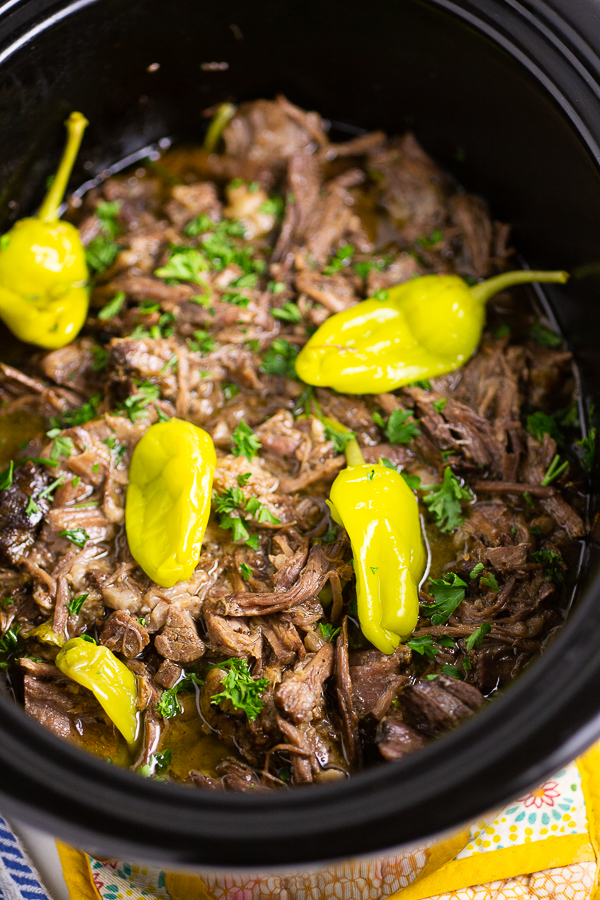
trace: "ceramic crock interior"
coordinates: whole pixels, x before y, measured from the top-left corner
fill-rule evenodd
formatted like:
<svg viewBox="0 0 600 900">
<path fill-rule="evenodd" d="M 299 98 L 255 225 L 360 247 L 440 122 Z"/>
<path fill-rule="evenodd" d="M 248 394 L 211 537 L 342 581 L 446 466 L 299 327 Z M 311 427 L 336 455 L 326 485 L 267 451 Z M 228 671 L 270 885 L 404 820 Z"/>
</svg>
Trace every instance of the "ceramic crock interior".
<svg viewBox="0 0 600 900">
<path fill-rule="evenodd" d="M 526 261 L 535 268 L 566 268 L 577 273 L 567 288 L 548 295 L 582 370 L 585 396 L 591 401 L 600 382 L 598 275 L 600 271 L 600 179 L 590 151 L 559 103 L 529 71 L 540 59 L 518 63 L 476 29 L 435 6 L 409 0 L 381 0 L 375 5 L 359 0 L 261 0 L 251 4 L 237 0 L 80 0 L 72 5 L 54 0 L 19 0 L 0 7 L 0 226 L 34 209 L 60 150 L 63 118 L 73 109 L 81 109 L 90 120 L 73 186 L 162 137 L 200 140 L 206 123 L 201 111 L 217 103 L 286 94 L 292 101 L 352 128 L 382 128 L 393 134 L 412 128 L 428 151 L 468 189 L 486 196 L 496 217 L 514 224 L 513 242 Z M 219 795 L 155 784 L 105 766 L 46 733 L 18 709 L 0 700 L 0 792 L 2 809 L 100 853 L 180 863 L 265 867 L 372 853 L 441 832 L 517 794 L 575 754 L 600 733 L 600 702 L 593 689 L 600 677 L 594 634 L 600 623 L 596 589 L 597 553 L 593 542 L 573 619 L 548 654 L 490 709 L 458 731 L 414 757 L 363 774 L 342 785 L 290 792 L 273 798 Z M 12 358 L 16 343 L 3 331 L 0 354 Z"/>
</svg>

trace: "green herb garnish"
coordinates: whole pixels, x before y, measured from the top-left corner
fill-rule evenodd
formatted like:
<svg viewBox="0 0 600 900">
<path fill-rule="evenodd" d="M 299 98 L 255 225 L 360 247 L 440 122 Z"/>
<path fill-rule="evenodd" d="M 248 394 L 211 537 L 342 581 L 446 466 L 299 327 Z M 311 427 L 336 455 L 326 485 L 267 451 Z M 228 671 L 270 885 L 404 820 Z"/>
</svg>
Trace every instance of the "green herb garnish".
<svg viewBox="0 0 600 900">
<path fill-rule="evenodd" d="M 88 593 L 85 593 L 71 599 L 67 606 L 67 609 L 70 615 L 79 615 L 80 612 L 85 601 L 89 595 Z"/>
<path fill-rule="evenodd" d="M 407 444 L 415 437 L 420 434 L 420 428 L 416 421 L 408 422 L 407 420 L 412 417 L 412 412 L 399 409 L 395 409 L 392 413 L 389 418 L 386 430 L 386 435 L 391 444 Z"/>
<path fill-rule="evenodd" d="M 210 267 L 204 255 L 197 249 L 184 246 L 171 247 L 171 254 L 166 264 L 155 270 L 154 274 L 160 278 L 204 284 L 201 273 L 206 272 Z"/>
<path fill-rule="evenodd" d="M 423 487 L 423 490 L 429 493 L 423 497 L 423 501 L 435 518 L 436 525 L 444 532 L 450 532 L 463 523 L 461 507 L 461 501 L 472 501 L 473 497 L 469 489 L 462 486 L 449 466 L 445 468 L 443 484 Z"/>
<path fill-rule="evenodd" d="M 272 316 L 277 319 L 295 324 L 301 322 L 302 316 L 297 304 L 292 302 L 289 302 L 284 304 L 282 308 L 272 308 L 271 311 Z"/>
<path fill-rule="evenodd" d="M 559 455 L 555 455 L 547 470 L 545 475 L 541 483 L 542 486 L 547 486 L 562 475 L 568 469 L 569 465 L 568 461 L 564 461 L 561 465 Z"/>
<path fill-rule="evenodd" d="M 86 531 L 83 528 L 79 527 L 74 529 L 66 529 L 58 533 L 60 537 L 64 537 L 81 549 L 83 549 L 90 538 Z"/>
<path fill-rule="evenodd" d="M 430 635 L 424 635 L 412 639 L 407 642 L 407 646 L 419 654 L 434 659 L 438 652 L 439 652 L 435 646 L 434 638 Z"/>
<path fill-rule="evenodd" d="M 297 347 L 291 344 L 285 339 L 275 339 L 264 356 L 260 368 L 263 372 L 272 375 L 283 375 L 289 378 L 296 378 L 295 368 L 294 363 L 299 351 Z"/>
<path fill-rule="evenodd" d="M 490 589 L 498 592 L 499 588 L 498 583 L 494 575 L 491 573 L 484 577 L 481 577 L 480 581 L 480 585 L 491 588 Z"/>
<path fill-rule="evenodd" d="M 217 705 L 225 701 L 230 701 L 236 709 L 243 710 L 250 721 L 254 721 L 264 706 L 261 696 L 269 685 L 269 680 L 265 678 L 256 679 L 251 676 L 247 661 L 243 659 L 233 658 L 214 666 L 226 672 L 225 677 L 221 683 L 222 691 L 215 695 L 211 696 L 211 703 Z"/>
<path fill-rule="evenodd" d="M 256 457 L 262 446 L 259 438 L 255 435 L 250 427 L 242 420 L 235 430 L 232 435 L 232 453 L 236 456 L 244 456 L 249 461 Z"/>
<path fill-rule="evenodd" d="M 202 686 L 205 682 L 194 673 L 187 675 L 173 687 L 164 691 L 156 708 L 158 713 L 164 718 L 167 719 L 174 717 L 182 712 L 182 708 L 176 695 L 182 691 L 191 691 L 195 685 Z"/>
<path fill-rule="evenodd" d="M 97 314 L 98 319 L 104 321 L 114 316 L 118 315 L 126 299 L 126 294 L 122 291 L 118 291 L 115 295 Z"/>
<path fill-rule="evenodd" d="M 564 582 L 564 569 L 566 568 L 562 556 L 558 553 L 549 549 L 538 551 L 531 554 L 532 559 L 536 562 L 541 563 L 544 569 L 544 573 L 554 584 L 559 584 Z"/>
<path fill-rule="evenodd" d="M 12 460 L 11 460 L 8 465 L 7 469 L 6 469 L 0 473 L 0 490 L 5 490 L 9 488 L 12 484 L 13 480 L 14 464 Z"/>
<path fill-rule="evenodd" d="M 119 405 L 119 409 L 126 413 L 130 420 L 135 423 L 140 419 L 148 415 L 148 406 L 159 398 L 160 391 L 158 386 L 148 381 L 139 384 L 136 392 L 128 397 Z"/>
<path fill-rule="evenodd" d="M 471 634 L 466 641 L 466 648 L 470 651 L 479 647 L 483 644 L 484 637 L 491 631 L 491 625 L 487 623 L 483 623 L 474 631 Z"/>
<path fill-rule="evenodd" d="M 334 627 L 330 622 L 324 623 L 318 622 L 318 629 L 322 638 L 330 643 L 334 640 L 341 631 L 341 627 Z"/>
<path fill-rule="evenodd" d="M 434 599 L 434 604 L 422 604 L 424 614 L 430 618 L 432 625 L 442 625 L 446 623 L 464 599 L 467 585 L 463 580 L 454 573 L 449 573 L 442 578 L 430 581 L 429 591 Z"/>
</svg>

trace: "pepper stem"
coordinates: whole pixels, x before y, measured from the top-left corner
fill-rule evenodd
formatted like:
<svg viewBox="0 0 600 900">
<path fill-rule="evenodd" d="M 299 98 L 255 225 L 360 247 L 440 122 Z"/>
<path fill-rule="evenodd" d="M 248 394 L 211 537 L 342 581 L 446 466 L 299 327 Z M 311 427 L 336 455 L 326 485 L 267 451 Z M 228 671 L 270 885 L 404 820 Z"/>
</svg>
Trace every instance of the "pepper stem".
<svg viewBox="0 0 600 900">
<path fill-rule="evenodd" d="M 206 134 L 204 142 L 204 149 L 211 154 L 216 148 L 223 132 L 228 123 L 235 114 L 237 107 L 230 103 L 224 103 L 219 105 L 215 114 L 211 121 Z"/>
<path fill-rule="evenodd" d="M 515 270 L 498 275 L 472 287 L 471 292 L 475 299 L 485 302 L 498 292 L 513 285 L 534 282 L 545 282 L 566 283 L 570 276 L 566 271 L 543 271 Z"/>
<path fill-rule="evenodd" d="M 79 112 L 73 112 L 65 123 L 67 131 L 67 139 L 64 151 L 57 171 L 53 181 L 41 205 L 37 216 L 42 222 L 49 223 L 56 221 L 58 217 L 58 210 L 63 199 L 76 157 L 78 153 L 85 128 L 89 124 L 86 118 Z"/>
<path fill-rule="evenodd" d="M 366 462 L 356 438 L 354 438 L 347 443 L 344 449 L 347 465 L 350 466 L 362 465 Z M 352 430 L 331 417 L 320 415 L 321 421 L 335 431 L 348 434 L 353 434 Z"/>
</svg>

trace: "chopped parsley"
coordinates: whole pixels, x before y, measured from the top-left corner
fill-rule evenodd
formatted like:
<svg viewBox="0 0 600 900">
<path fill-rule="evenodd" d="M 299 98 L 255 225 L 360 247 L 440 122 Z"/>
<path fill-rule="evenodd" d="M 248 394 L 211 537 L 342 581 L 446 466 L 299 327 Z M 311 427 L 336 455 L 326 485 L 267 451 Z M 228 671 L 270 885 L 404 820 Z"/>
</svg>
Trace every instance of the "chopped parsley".
<svg viewBox="0 0 600 900">
<path fill-rule="evenodd" d="M 237 481 L 239 486 L 244 486 L 252 476 L 252 472 L 248 472 L 244 474 L 237 476 Z"/>
<path fill-rule="evenodd" d="M 323 423 L 326 437 L 333 443 L 334 452 L 337 454 L 343 453 L 350 442 L 356 438 L 354 432 L 339 431 L 327 423 Z"/>
<path fill-rule="evenodd" d="M 435 518 L 436 525 L 444 532 L 450 532 L 463 523 L 461 507 L 461 501 L 472 501 L 473 497 L 469 489 L 462 486 L 448 465 L 445 470 L 442 484 L 423 487 L 423 490 L 428 492 L 423 501 Z"/>
<path fill-rule="evenodd" d="M 166 264 L 155 270 L 154 274 L 159 278 L 193 282 L 203 285 L 204 283 L 201 274 L 210 268 L 205 256 L 197 249 L 184 246 L 173 246 L 171 250 L 171 254 Z"/>
<path fill-rule="evenodd" d="M 425 635 L 410 639 L 407 643 L 407 646 L 413 651 L 421 655 L 434 659 L 438 652 L 439 652 L 435 646 L 434 638 L 430 635 Z"/>
<path fill-rule="evenodd" d="M 236 456 L 244 456 L 249 461 L 256 457 L 262 446 L 259 438 L 255 435 L 250 427 L 242 420 L 232 434 L 232 453 Z"/>
<path fill-rule="evenodd" d="M 122 232 L 117 217 L 120 207 L 120 201 L 109 202 L 105 201 L 98 204 L 95 213 L 100 223 L 100 232 L 91 240 L 86 249 L 86 261 L 91 270 L 99 274 L 105 271 L 113 264 L 120 247 L 113 239 Z"/>
<path fill-rule="evenodd" d="M 118 315 L 121 310 L 126 299 L 126 294 L 122 291 L 118 291 L 115 295 L 97 314 L 98 319 L 104 321 L 114 316 Z"/>
<path fill-rule="evenodd" d="M 263 372 L 272 375 L 283 375 L 289 378 L 295 378 L 295 359 L 299 352 L 297 347 L 291 344 L 285 339 L 275 339 L 264 356 L 260 368 Z"/>
<path fill-rule="evenodd" d="M 331 643 L 334 639 L 341 631 L 341 627 L 335 627 L 329 622 L 325 623 L 319 622 L 318 627 L 319 632 L 321 637 L 328 642 Z"/>
<path fill-rule="evenodd" d="M 538 551 L 531 554 L 532 558 L 535 562 L 541 563 L 544 569 L 544 573 L 554 584 L 559 584 L 564 582 L 564 569 L 566 568 L 562 556 L 558 553 L 549 549 Z"/>
<path fill-rule="evenodd" d="M 407 420 L 412 417 L 412 412 L 400 409 L 395 409 L 390 416 L 386 430 L 386 435 L 391 444 L 407 444 L 415 437 L 420 434 L 420 429 L 418 425 L 415 421 L 409 422 Z"/>
<path fill-rule="evenodd" d="M 52 429 L 56 428 L 61 429 L 85 424 L 95 418 L 102 399 L 101 395 L 98 393 L 90 396 L 87 402 L 78 408 L 62 412 L 60 417 L 50 417 L 50 424 Z"/>
<path fill-rule="evenodd" d="M 66 529 L 60 532 L 58 536 L 67 538 L 72 543 L 79 548 L 83 549 L 90 538 L 86 531 L 83 528 L 79 527 L 74 529 Z"/>
<path fill-rule="evenodd" d="M 278 195 L 274 195 L 263 202 L 259 208 L 259 212 L 279 218 L 282 216 L 284 207 L 284 202 L 282 197 Z"/>
<path fill-rule="evenodd" d="M 249 565 L 245 563 L 241 563 L 239 568 L 241 576 L 244 580 L 248 580 L 253 577 L 253 570 Z"/>
<path fill-rule="evenodd" d="M 146 381 L 138 385 L 138 390 L 133 394 L 128 397 L 119 405 L 119 409 L 123 411 L 133 423 L 148 415 L 148 406 L 155 401 L 159 399 L 159 386 Z"/>
<path fill-rule="evenodd" d="M 498 327 L 494 333 L 494 339 L 500 339 L 505 337 L 509 337 L 511 334 L 511 328 L 505 323 L 504 323 Z"/>
<path fill-rule="evenodd" d="M 201 329 L 195 331 L 193 334 L 193 339 L 188 339 L 188 348 L 193 351 L 201 353 L 203 355 L 212 352 L 216 347 L 216 343 L 214 339 L 206 330 Z"/>
<path fill-rule="evenodd" d="M 65 478 L 64 474 L 60 474 L 51 484 L 38 493 L 38 500 L 47 497 L 51 497 L 54 492 L 59 486 L 63 484 Z"/>
<path fill-rule="evenodd" d="M 448 635 L 442 635 L 436 638 L 436 643 L 443 647 L 454 649 L 455 647 L 455 641 Z"/>
<path fill-rule="evenodd" d="M 271 311 L 272 316 L 277 319 L 295 324 L 301 322 L 302 316 L 297 304 L 292 302 L 289 302 L 284 304 L 282 308 L 272 308 Z"/>
<path fill-rule="evenodd" d="M 381 271 L 389 264 L 390 258 L 381 259 L 372 261 L 360 261 L 354 264 L 353 269 L 359 277 L 366 279 L 368 275 L 372 270 Z"/>
<path fill-rule="evenodd" d="M 474 631 L 471 634 L 466 641 L 466 647 L 469 651 L 480 647 L 483 643 L 484 638 L 491 630 L 491 625 L 487 623 L 483 623 Z"/>
<path fill-rule="evenodd" d="M 72 598 L 69 602 L 67 606 L 67 610 L 70 615 L 79 615 L 80 612 L 85 601 L 89 595 L 87 592 L 76 597 Z"/>
<path fill-rule="evenodd" d="M 13 479 L 14 464 L 12 460 L 11 460 L 8 465 L 7 469 L 6 469 L 0 473 L 0 490 L 6 490 L 12 485 Z"/>
<path fill-rule="evenodd" d="M 0 670 L 4 670 L 8 668 L 12 660 L 19 652 L 21 642 L 20 635 L 20 623 L 17 622 L 8 629 L 0 640 Z"/>
<path fill-rule="evenodd" d="M 431 390 L 431 384 L 429 379 L 420 379 L 422 380 L 417 380 L 411 383 L 408 387 L 418 387 L 424 390 L 429 391 Z"/>
<path fill-rule="evenodd" d="M 381 289 L 374 292 L 373 298 L 381 302 L 386 302 L 389 298 L 389 291 L 386 289 Z"/>
<path fill-rule="evenodd" d="M 422 605 L 424 614 L 430 618 L 432 625 L 442 625 L 446 623 L 464 599 L 467 585 L 461 578 L 454 573 L 449 573 L 442 578 L 430 581 L 429 591 L 434 600 L 434 604 Z"/>
<path fill-rule="evenodd" d="M 264 706 L 261 696 L 269 685 L 269 680 L 265 678 L 256 679 L 250 674 L 247 661 L 243 659 L 232 658 L 212 667 L 221 669 L 225 672 L 225 676 L 221 683 L 222 692 L 211 696 L 211 703 L 217 705 L 229 700 L 236 709 L 243 710 L 250 721 L 254 721 Z"/>
<path fill-rule="evenodd" d="M 221 298 L 223 302 L 227 302 L 245 309 L 249 306 L 250 300 L 251 299 L 238 292 L 229 292 L 224 294 Z"/>
<path fill-rule="evenodd" d="M 121 445 L 114 434 L 108 437 L 104 442 L 104 443 L 111 451 L 117 458 L 120 463 L 122 461 L 124 456 L 127 451 L 127 445 Z"/>
<path fill-rule="evenodd" d="M 469 576 L 471 580 L 476 579 L 484 570 L 484 565 L 480 562 L 478 562 L 471 571 Z"/>
<path fill-rule="evenodd" d="M 458 680 L 464 680 L 464 674 L 455 666 L 445 664 L 441 666 L 439 670 L 439 674 L 447 675 Z"/>
<path fill-rule="evenodd" d="M 326 275 L 331 275 L 337 272 L 339 272 L 350 264 L 354 252 L 354 248 L 348 244 L 337 250 L 334 256 L 330 260 L 329 264 L 323 268 L 323 273 Z"/>
<path fill-rule="evenodd" d="M 220 514 L 228 514 L 243 505 L 245 498 L 243 492 L 237 487 L 227 489 L 220 495 L 215 493 L 214 498 L 216 511 Z"/>
<path fill-rule="evenodd" d="M 239 487 L 227 488 L 221 495 L 215 493 L 214 498 L 216 511 L 221 517 L 218 525 L 225 530 L 232 530 L 232 538 L 234 542 L 242 540 L 255 549 L 253 538 L 258 539 L 256 535 L 250 536 L 242 518 L 230 514 L 237 510 L 245 511 L 256 518 L 259 523 L 280 524 L 280 520 L 273 515 L 267 507 L 262 504 L 254 495 L 246 501 L 243 493 Z"/>
<path fill-rule="evenodd" d="M 158 773 L 162 772 L 167 769 L 171 763 L 172 753 L 171 748 L 167 748 L 164 752 L 156 752 L 151 755 L 149 763 L 138 767 L 137 774 L 146 777 L 151 777 Z M 156 780 L 161 781 L 167 780 L 162 778 L 156 778 Z"/>
<path fill-rule="evenodd" d="M 425 249 L 429 249 L 437 245 L 442 241 L 444 236 L 442 231 L 436 228 L 429 237 L 422 236 L 418 237 L 416 241 L 421 247 Z"/>
<path fill-rule="evenodd" d="M 110 351 L 102 346 L 94 345 L 91 350 L 93 359 L 92 366 L 92 370 L 96 372 L 105 371 L 110 355 Z"/>
<path fill-rule="evenodd" d="M 539 322 L 536 322 L 529 330 L 529 337 L 542 346 L 553 349 L 560 347 L 562 344 L 562 338 L 546 326 Z"/>
<path fill-rule="evenodd" d="M 267 284 L 267 288 L 271 293 L 276 294 L 284 292 L 286 289 L 285 283 L 277 281 L 269 281 Z"/>
<path fill-rule="evenodd" d="M 563 438 L 561 433 L 554 418 L 541 411 L 537 411 L 527 417 L 527 422 L 526 427 L 528 432 L 539 441 L 543 443 L 544 434 L 547 433 L 559 444 L 563 444 Z"/>
<path fill-rule="evenodd" d="M 438 400 L 434 401 L 432 405 L 435 411 L 441 414 L 445 408 L 447 404 L 447 399 L 443 397 Z"/>
<path fill-rule="evenodd" d="M 205 213 L 197 216 L 187 223 L 183 230 L 185 235 L 189 237 L 196 237 L 209 231 L 216 226 L 215 224 Z"/>
<path fill-rule="evenodd" d="M 541 483 L 544 486 L 548 486 L 555 480 L 565 473 L 569 466 L 568 461 L 564 461 L 561 465 L 559 455 L 555 455 L 547 470 Z"/>
<path fill-rule="evenodd" d="M 182 691 L 191 691 L 195 685 L 201 686 L 205 682 L 194 673 L 190 673 L 170 689 L 164 690 L 156 707 L 157 711 L 163 718 L 168 719 L 174 717 L 182 712 L 182 708 L 176 695 Z"/>
<path fill-rule="evenodd" d="M 40 512 L 39 508 L 33 498 L 33 496 L 29 496 L 27 504 L 25 508 L 25 514 L 30 517 Z"/>
<path fill-rule="evenodd" d="M 581 440 L 576 442 L 584 451 L 580 461 L 583 469 L 587 473 L 591 472 L 594 463 L 596 452 L 596 428 L 591 428 L 587 436 Z"/>
<path fill-rule="evenodd" d="M 52 429 L 46 433 L 47 437 L 53 438 L 53 443 L 50 458 L 55 461 L 60 459 L 62 457 L 69 457 L 74 451 L 74 444 L 70 437 L 61 436 L 60 429 Z"/>
<path fill-rule="evenodd" d="M 494 591 L 498 591 L 499 589 L 498 583 L 494 575 L 491 573 L 486 576 L 480 578 L 480 585 L 487 587 Z"/>
<path fill-rule="evenodd" d="M 239 265 L 245 275 L 252 273 L 262 273 L 266 267 L 265 261 L 261 259 L 254 259 L 255 247 L 246 246 L 239 249 L 230 238 L 245 236 L 245 229 L 241 222 L 222 220 L 210 231 L 202 237 L 201 246 L 214 271 L 220 271 L 230 264 Z"/>
<path fill-rule="evenodd" d="M 411 475 L 401 471 L 400 474 L 410 489 L 414 491 L 419 490 L 421 486 L 421 480 L 419 476 Z"/>
<path fill-rule="evenodd" d="M 231 382 L 229 383 L 225 383 L 222 388 L 223 394 L 226 400 L 230 400 L 238 394 L 240 390 L 238 386 Z"/>
</svg>

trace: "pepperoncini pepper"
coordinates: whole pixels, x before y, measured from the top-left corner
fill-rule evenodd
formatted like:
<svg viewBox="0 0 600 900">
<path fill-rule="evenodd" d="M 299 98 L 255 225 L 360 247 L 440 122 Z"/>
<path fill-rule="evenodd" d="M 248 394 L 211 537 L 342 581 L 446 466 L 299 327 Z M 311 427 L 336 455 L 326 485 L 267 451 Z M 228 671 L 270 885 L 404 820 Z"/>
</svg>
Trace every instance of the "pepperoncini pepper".
<svg viewBox="0 0 600 900">
<path fill-rule="evenodd" d="M 329 503 L 334 520 L 345 527 L 351 540 L 357 587 L 357 606 L 360 625 L 364 635 L 376 648 L 385 653 L 392 653 L 401 641 L 408 638 L 417 624 L 419 609 L 418 585 L 424 571 L 426 562 L 416 497 L 398 472 L 382 464 L 365 464 L 357 442 L 353 440 L 346 447 L 347 467 L 338 474 L 331 488 Z M 337 430 L 348 430 L 336 423 Z"/>
<path fill-rule="evenodd" d="M 460 367 L 470 358 L 480 341 L 485 319 L 485 302 L 496 293 L 515 284 L 535 281 L 565 283 L 568 273 L 519 270 L 502 274 L 470 287 L 457 275 L 425 275 L 389 289 L 383 299 L 371 298 L 328 318 L 310 338 L 296 359 L 296 372 L 304 382 L 348 393 L 378 393 L 392 391 L 413 381 L 447 373 Z"/>
<path fill-rule="evenodd" d="M 203 538 L 210 513 L 212 483 L 216 461 L 216 455 L 212 439 L 205 431 L 190 423 L 173 417 L 168 421 L 152 425 L 136 446 L 131 461 L 125 511 L 127 536 L 132 556 L 151 579 L 162 587 L 170 587 L 179 581 L 187 580 L 192 574 L 198 562 Z"/>
<path fill-rule="evenodd" d="M 68 641 L 58 653 L 55 662 L 61 672 L 92 692 L 112 721 L 130 745 L 135 742 L 137 731 L 137 688 L 135 676 L 108 648 L 78 637 Z"/>
<path fill-rule="evenodd" d="M 58 210 L 88 121 L 80 112 L 73 112 L 66 123 L 68 136 L 64 152 L 56 175 L 41 206 L 37 216 L 21 219 L 0 239 L 0 317 L 20 340 L 46 348 L 52 349 L 64 346 L 75 338 L 84 323 L 88 307 L 88 272 L 84 250 L 77 230 L 72 224 L 58 220 Z"/>
</svg>

